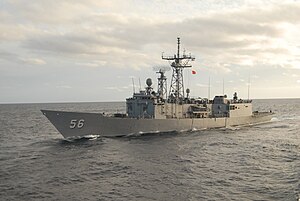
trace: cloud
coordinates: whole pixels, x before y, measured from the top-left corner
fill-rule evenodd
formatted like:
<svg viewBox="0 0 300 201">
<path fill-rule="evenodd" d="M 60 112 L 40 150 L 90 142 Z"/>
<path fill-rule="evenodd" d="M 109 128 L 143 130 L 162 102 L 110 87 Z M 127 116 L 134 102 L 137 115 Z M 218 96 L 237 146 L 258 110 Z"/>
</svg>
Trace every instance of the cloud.
<svg viewBox="0 0 300 201">
<path fill-rule="evenodd" d="M 237 17 L 250 21 L 260 22 L 262 24 L 271 24 L 283 22 L 295 23 L 299 23 L 300 21 L 299 16 L 299 12 L 300 6 L 299 2 L 292 2 L 294 3 L 289 2 L 285 3 L 283 0 L 283 3 L 275 5 L 274 7 L 274 4 L 269 4 L 272 6 L 266 6 L 268 7 L 262 9 L 252 8 L 247 12 L 243 13 L 242 12 L 238 13 Z"/>
<path fill-rule="evenodd" d="M 19 59 L 26 64 L 39 65 L 45 65 L 46 63 L 43 59 L 35 58 L 28 58 L 24 59 Z"/>
<path fill-rule="evenodd" d="M 272 81 L 284 72 L 297 75 L 300 68 L 300 50 L 299 46 L 300 24 L 300 2 L 290 0 L 282 1 L 270 0 L 266 1 L 254 0 L 220 0 L 205 1 L 187 0 L 185 4 L 178 0 L 151 1 L 121 0 L 63 0 L 58 2 L 42 0 L 29 3 L 24 0 L 5 0 L 1 2 L 0 19 L 0 65 L 6 68 L 7 75 L 14 74 L 7 72 L 13 67 L 16 72 L 20 66 L 43 65 L 43 70 L 38 70 L 34 67 L 26 73 L 34 74 L 33 70 L 42 74 L 45 68 L 48 75 L 59 70 L 61 75 L 71 68 L 74 74 L 79 69 L 87 74 L 101 69 L 101 73 L 105 74 L 117 69 L 123 72 L 122 77 L 128 77 L 130 73 L 137 77 L 136 73 L 148 75 L 153 66 L 162 66 L 168 64 L 160 59 L 161 54 L 164 50 L 166 55 L 173 55 L 176 51 L 176 38 L 181 37 L 182 50 L 186 49 L 187 53 L 191 52 L 196 58 L 194 65 L 197 71 L 197 76 L 202 76 L 210 74 L 222 77 L 233 75 L 227 80 L 247 79 L 248 70 L 262 78 L 269 77 Z M 110 90 L 125 90 L 119 86 Z M 258 83 L 266 79 L 257 79 Z"/>
<path fill-rule="evenodd" d="M 79 66 L 96 67 L 100 67 L 105 66 L 107 62 L 103 61 L 91 61 L 93 62 L 81 63 L 74 63 Z"/>
<path fill-rule="evenodd" d="M 283 39 L 285 30 L 280 28 L 280 23 L 288 23 L 295 27 L 299 21 L 295 14 L 300 11 L 300 4 L 286 5 L 285 4 L 278 6 L 273 6 L 262 9 L 251 9 L 246 8 L 239 11 L 235 10 L 219 14 L 213 13 L 204 16 L 200 15 L 188 17 L 181 20 L 174 20 L 170 22 L 166 20 L 147 18 L 135 15 L 128 15 L 102 12 L 98 13 L 94 10 L 85 14 L 79 12 L 80 18 L 75 17 L 70 20 L 61 16 L 60 20 L 70 23 L 64 28 L 57 25 L 57 29 L 51 29 L 52 24 L 48 24 L 50 31 L 40 32 L 32 35 L 28 35 L 21 43 L 22 47 L 33 51 L 46 52 L 62 56 L 66 55 L 76 57 L 81 57 L 83 63 L 98 56 L 103 62 L 112 67 L 130 67 L 137 68 L 148 67 L 149 63 L 153 63 L 154 56 L 153 52 L 169 51 L 174 49 L 174 42 L 177 36 L 181 36 L 185 46 L 192 50 L 198 55 L 204 57 L 206 61 L 205 65 L 209 66 L 212 68 L 222 70 L 222 72 L 230 72 L 230 65 L 252 66 L 257 63 L 274 64 L 279 64 L 285 67 L 294 66 L 293 62 L 286 62 L 287 54 L 289 59 L 294 60 L 294 54 L 299 54 L 299 48 L 293 55 L 289 55 L 291 46 Z M 78 2 L 77 7 L 70 6 L 71 10 L 84 6 Z M 70 1 L 65 1 L 62 7 L 69 6 Z M 88 4 L 94 4 L 95 2 L 89 0 Z M 154 47 L 151 51 L 147 47 Z M 226 62 L 227 66 L 221 64 Z M 51 4 L 50 9 L 54 6 L 56 6 Z M 44 23 L 49 22 L 45 19 Z M 38 7 L 43 6 L 40 3 Z"/>
<path fill-rule="evenodd" d="M 0 53 L 0 59 L 8 61 L 14 63 L 26 64 L 33 65 L 45 65 L 46 63 L 46 61 L 40 58 L 33 58 L 23 57 L 23 58 L 19 55 L 12 53 L 4 51 L 3 51 L 1 52 Z"/>
<path fill-rule="evenodd" d="M 24 33 L 26 28 L 22 26 L 18 26 L 9 24 L 2 24 L 1 22 L 0 27 L 0 31 L 1 29 L 0 36 L 0 42 L 7 42 L 17 40 L 24 39 Z"/>
<path fill-rule="evenodd" d="M 5 51 L 0 51 L 0 59 L 4 60 L 8 60 L 15 59 L 18 57 L 16 54 Z"/>
</svg>

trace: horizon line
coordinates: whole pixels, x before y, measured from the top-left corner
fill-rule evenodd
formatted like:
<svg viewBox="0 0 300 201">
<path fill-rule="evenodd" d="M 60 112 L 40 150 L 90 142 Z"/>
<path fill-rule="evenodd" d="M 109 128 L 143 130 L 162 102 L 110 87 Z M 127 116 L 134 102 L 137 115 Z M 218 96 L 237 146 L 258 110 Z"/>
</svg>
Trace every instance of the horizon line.
<svg viewBox="0 0 300 201">
<path fill-rule="evenodd" d="M 110 101 L 63 101 L 43 102 L 0 102 L 0 105 L 19 104 L 56 104 L 73 103 L 107 103 L 126 102 L 126 100 L 112 100 Z M 275 97 L 271 98 L 253 98 L 249 100 L 273 100 L 294 99 L 300 99 L 300 97 Z M 244 99 L 242 100 L 246 100 L 248 99 Z"/>
</svg>

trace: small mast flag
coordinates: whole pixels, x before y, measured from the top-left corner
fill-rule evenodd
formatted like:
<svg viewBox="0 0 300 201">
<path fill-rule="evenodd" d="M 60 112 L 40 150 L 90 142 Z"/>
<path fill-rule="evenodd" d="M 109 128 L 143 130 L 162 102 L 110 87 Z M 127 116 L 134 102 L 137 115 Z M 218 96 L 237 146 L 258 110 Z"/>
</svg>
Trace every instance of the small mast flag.
<svg viewBox="0 0 300 201">
<path fill-rule="evenodd" d="M 196 71 L 194 70 L 190 71 L 193 73 L 191 74 L 196 74 Z"/>
</svg>

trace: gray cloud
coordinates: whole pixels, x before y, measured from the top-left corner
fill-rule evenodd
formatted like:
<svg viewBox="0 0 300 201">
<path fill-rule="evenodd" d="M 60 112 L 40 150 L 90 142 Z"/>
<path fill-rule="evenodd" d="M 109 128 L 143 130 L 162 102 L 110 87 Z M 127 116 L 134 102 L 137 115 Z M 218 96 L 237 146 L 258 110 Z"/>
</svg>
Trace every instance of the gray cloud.
<svg viewBox="0 0 300 201">
<path fill-rule="evenodd" d="M 165 47 L 171 47 L 170 43 L 174 41 L 177 36 L 182 36 L 184 43 L 190 48 L 197 51 L 200 54 L 208 54 L 214 57 L 220 53 L 226 51 L 223 57 L 227 56 L 226 61 L 234 60 L 234 58 L 230 58 L 230 52 L 242 55 L 247 53 L 248 55 L 263 57 L 262 52 L 270 52 L 273 54 L 283 54 L 289 51 L 283 47 L 279 47 L 275 48 L 267 45 L 273 44 L 273 40 L 281 38 L 284 31 L 274 25 L 277 22 L 285 22 L 290 23 L 296 21 L 295 12 L 300 12 L 300 6 L 293 6 L 292 16 L 287 14 L 292 6 L 286 5 L 267 10 L 251 9 L 240 11 L 230 12 L 220 15 L 214 14 L 204 17 L 199 16 L 172 22 L 150 20 L 147 18 L 132 16 L 125 16 L 118 14 L 88 14 L 84 16 L 82 20 L 74 19 L 73 23 L 78 24 L 78 27 L 71 23 L 68 31 L 63 32 L 41 33 L 37 35 L 28 36 L 23 42 L 23 47 L 37 51 L 46 51 L 62 55 L 65 54 L 90 56 L 94 56 L 98 55 L 109 64 L 109 60 L 122 54 L 132 57 L 139 51 L 145 55 L 150 54 L 145 50 L 147 45 L 156 45 L 156 49 L 152 51 L 161 51 Z M 263 49 L 250 47 L 255 45 L 261 46 L 262 42 L 265 46 Z M 282 17 L 278 18 L 270 16 L 276 16 L 282 12 Z M 109 56 L 106 54 L 114 54 L 114 56 Z M 118 67 L 122 62 L 117 62 Z"/>
<path fill-rule="evenodd" d="M 46 63 L 46 61 L 40 58 L 28 57 L 20 57 L 19 55 L 12 53 L 3 51 L 1 52 L 0 53 L 0 60 L 4 60 L 9 62 L 22 64 L 35 65 L 45 65 Z"/>
<path fill-rule="evenodd" d="M 79 1 L 63 0 L 58 3 L 44 0 L 29 3 L 24 0 L 18 1 L 3 1 L 0 13 L 0 64 L 5 67 L 5 72 L 2 76 L 17 73 L 22 74 L 19 69 L 31 69 L 23 73 L 31 79 L 37 70 L 40 76 L 46 71 L 50 82 L 56 83 L 56 79 L 64 79 L 71 77 L 82 79 L 78 72 L 96 71 L 105 74 L 115 69 L 123 72 L 122 76 L 127 78 L 129 74 L 136 76 L 135 72 L 148 75 L 152 67 L 166 64 L 160 60 L 160 55 L 163 50 L 166 55 L 175 53 L 176 39 L 179 35 L 182 40 L 182 48 L 187 48 L 187 53 L 191 52 L 196 56 L 195 67 L 203 73 L 218 75 L 223 74 L 236 75 L 228 79 L 245 79 L 246 70 L 266 75 L 275 69 L 281 74 L 288 70 L 298 70 L 300 65 L 299 32 L 300 20 L 298 13 L 300 13 L 300 3 L 287 0 L 282 2 L 270 0 L 264 3 L 256 0 L 252 1 L 242 0 L 233 2 L 229 0 L 198 1 L 188 0 L 186 4 L 179 6 L 180 0 L 150 1 L 142 1 L 130 0 L 125 2 L 120 0 L 104 1 L 93 0 Z M 72 86 L 70 82 L 52 86 Z M 123 84 L 117 82 L 115 86 L 121 86 L 129 80 L 122 79 Z M 1 80 L 10 80 L 8 76 Z M 53 78 L 59 74 L 61 78 Z M 124 93 L 128 89 L 122 89 Z M 89 79 L 84 80 L 87 84 Z M 90 85 L 97 85 L 96 82 Z M 43 64 L 43 68 L 38 67 Z"/>
<path fill-rule="evenodd" d="M 8 52 L 4 51 L 0 51 L 0 59 L 7 60 L 12 60 L 17 58 L 19 57 L 15 54 Z"/>
</svg>

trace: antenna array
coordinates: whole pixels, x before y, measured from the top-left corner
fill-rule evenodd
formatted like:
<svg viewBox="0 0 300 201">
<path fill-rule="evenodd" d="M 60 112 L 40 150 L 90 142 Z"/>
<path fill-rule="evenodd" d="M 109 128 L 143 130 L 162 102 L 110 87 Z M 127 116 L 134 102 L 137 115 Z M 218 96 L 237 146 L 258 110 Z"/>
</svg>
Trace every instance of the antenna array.
<svg viewBox="0 0 300 201">
<path fill-rule="evenodd" d="M 170 89 L 169 94 L 169 99 L 173 102 L 181 102 L 184 98 L 185 97 L 183 77 L 183 69 L 192 67 L 189 63 L 190 61 L 194 61 L 195 59 L 196 58 L 190 55 L 192 54 L 186 55 L 185 50 L 181 56 L 180 53 L 180 39 L 178 36 L 177 41 L 177 54 L 174 54 L 174 56 L 166 56 L 162 55 L 162 59 L 171 61 L 172 72 L 172 76 Z"/>
</svg>

